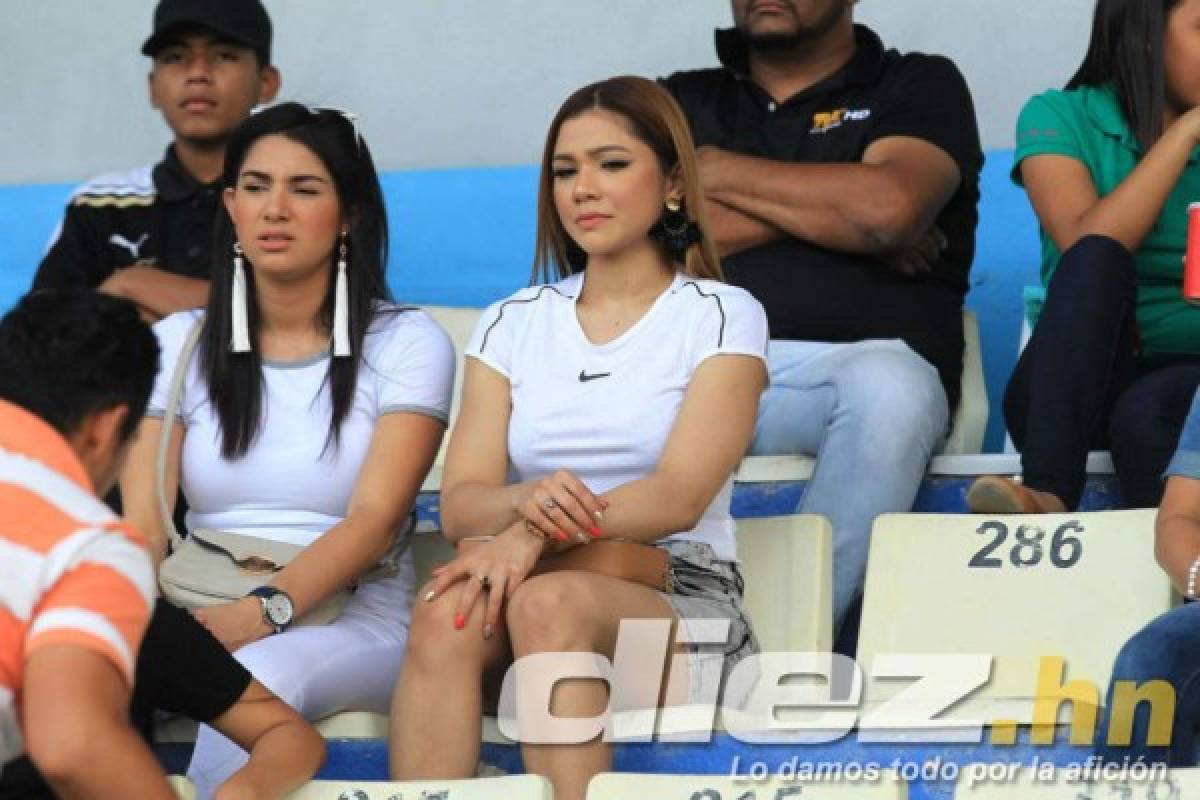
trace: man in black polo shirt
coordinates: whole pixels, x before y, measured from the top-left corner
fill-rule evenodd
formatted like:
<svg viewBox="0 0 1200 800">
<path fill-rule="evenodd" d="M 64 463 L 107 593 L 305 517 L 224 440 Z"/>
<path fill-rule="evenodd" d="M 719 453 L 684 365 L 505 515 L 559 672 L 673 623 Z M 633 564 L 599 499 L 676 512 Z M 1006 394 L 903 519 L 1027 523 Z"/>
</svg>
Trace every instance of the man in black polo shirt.
<svg viewBox="0 0 1200 800">
<path fill-rule="evenodd" d="M 764 393 L 752 454 L 810 453 L 818 462 L 799 510 L 827 515 L 835 529 L 834 596 L 836 631 L 861 593 L 871 525 L 878 513 L 909 510 L 930 458 L 947 433 L 949 412 L 957 404 L 964 346 L 961 311 L 973 251 L 981 151 L 972 102 L 962 76 L 946 58 L 886 50 L 872 30 L 853 24 L 853 0 L 732 0 L 735 28 L 716 32 L 720 68 L 678 73 L 663 81 L 687 114 L 700 154 L 708 217 L 729 281 L 752 292 L 767 309 L 771 331 L 771 387 Z"/>
<path fill-rule="evenodd" d="M 90 287 L 132 300 L 150 321 L 183 309 L 204 305 L 208 295 L 212 232 L 221 199 L 220 180 L 226 141 L 257 104 L 272 101 L 280 86 L 280 73 L 270 64 L 271 22 L 259 0 L 161 0 L 155 11 L 153 33 L 143 44 L 142 53 L 154 59 L 149 78 L 149 97 L 175 135 L 163 161 L 154 166 L 96 177 L 73 193 L 60 230 L 36 273 L 34 288 Z"/>
</svg>

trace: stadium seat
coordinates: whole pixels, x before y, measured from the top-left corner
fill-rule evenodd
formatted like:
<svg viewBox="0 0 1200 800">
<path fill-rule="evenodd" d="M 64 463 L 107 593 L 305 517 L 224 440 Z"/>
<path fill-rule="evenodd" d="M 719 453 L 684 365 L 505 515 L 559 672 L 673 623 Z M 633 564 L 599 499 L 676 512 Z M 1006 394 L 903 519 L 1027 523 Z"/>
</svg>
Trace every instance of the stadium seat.
<svg viewBox="0 0 1200 800">
<path fill-rule="evenodd" d="M 1130 779 L 1129 774 L 1141 776 L 1141 771 L 1107 779 L 1096 773 L 1096 764 L 1090 765 L 1089 778 L 1082 780 L 1078 771 L 1073 774 L 1066 768 L 1055 770 L 1053 777 L 1047 772 L 1037 773 L 1031 768 L 1017 769 L 1014 776 L 1011 764 L 998 763 L 990 765 L 965 765 L 955 787 L 954 800 L 1110 800 L 1182 800 L 1200 795 L 1200 769 L 1158 770 L 1140 780 Z M 985 772 L 990 767 L 992 776 Z M 1119 764 L 1110 768 L 1116 770 Z"/>
<path fill-rule="evenodd" d="M 435 567 L 448 562 L 454 558 L 455 552 L 453 546 L 442 536 L 440 531 L 432 531 L 428 533 L 418 533 L 414 536 L 412 548 L 416 578 L 416 587 L 420 587 L 430 579 L 432 571 Z"/>
<path fill-rule="evenodd" d="M 437 306 L 426 306 L 422 308 L 447 331 L 453 342 L 458 357 L 455 376 L 450 417 L 450 428 L 456 418 L 460 404 L 464 369 L 463 354 L 482 311 L 481 309 Z M 435 491 L 440 488 L 442 471 L 449 439 L 448 435 L 443 438 L 442 444 L 433 466 L 422 488 L 426 491 Z"/>
<path fill-rule="evenodd" d="M 963 356 L 963 368 L 960 387 L 961 397 L 953 420 L 951 432 L 940 452 L 949 455 L 981 453 L 989 415 L 989 405 L 982 358 L 982 352 L 978 319 L 973 312 L 963 311 L 963 320 L 965 347 Z"/>
<path fill-rule="evenodd" d="M 514 775 L 466 780 L 385 782 L 361 781 L 313 781 L 288 796 L 287 800 L 392 800 L 396 798 L 420 800 L 549 800 L 553 797 L 549 781 L 537 775 Z"/>
<path fill-rule="evenodd" d="M 982 475 L 1019 475 L 1021 471 L 1020 456 L 1014 453 L 988 453 L 984 454 L 945 454 L 934 456 L 925 477 L 969 479 Z M 741 483 L 765 483 L 806 481 L 811 478 L 815 462 L 812 457 L 788 455 L 784 456 L 748 456 L 742 459 L 735 474 L 735 481 Z M 1087 475 L 1110 477 L 1116 474 L 1108 451 L 1095 451 L 1088 454 L 1086 469 Z"/>
<path fill-rule="evenodd" d="M 1054 669 L 1041 659 L 1055 656 L 1066 660 L 1061 683 L 1082 679 L 1097 687 L 1102 702 L 1117 651 L 1132 634 L 1172 605 L 1172 588 L 1153 557 L 1154 509 L 1145 510 L 1024 516 L 889 514 L 876 519 L 872 536 L 857 659 L 867 676 L 878 673 L 873 661 L 882 654 L 988 654 L 994 657 L 990 681 L 953 710 L 953 719 L 1031 723 L 1040 669 Z M 876 708 L 907 686 L 881 680 L 867 683 L 864 709 Z"/>
<path fill-rule="evenodd" d="M 188 778 L 178 775 L 171 775 L 167 778 L 170 786 L 180 800 L 194 800 L 196 796 L 196 789 L 194 785 Z"/>
<path fill-rule="evenodd" d="M 331 715 L 314 723 L 319 733 L 327 740 L 340 739 L 386 739 L 388 735 L 388 717 L 385 715 L 361 711 L 346 711 Z M 181 744 L 194 743 L 199 725 L 191 719 L 176 716 L 157 723 L 155 731 L 155 742 L 162 744 Z"/>
<path fill-rule="evenodd" d="M 826 652 L 832 648 L 832 529 L 827 518 L 815 515 L 792 515 L 787 516 L 737 520 L 738 554 L 745 583 L 744 601 L 747 611 L 763 651 Z"/>
<path fill-rule="evenodd" d="M 389 734 L 389 724 L 387 715 L 364 711 L 345 711 L 328 716 L 313 724 L 325 740 L 346 739 L 387 739 Z"/>
<path fill-rule="evenodd" d="M 724 775 L 686 775 L 603 773 L 593 777 L 588 787 L 587 800 L 629 800 L 633 798 L 654 798 L 664 800 L 740 800 L 744 798 L 818 798 L 832 800 L 904 800 L 908 797 L 907 786 L 892 774 L 880 780 L 811 781 L 787 780 L 774 777 L 764 780 L 735 779 Z"/>
</svg>

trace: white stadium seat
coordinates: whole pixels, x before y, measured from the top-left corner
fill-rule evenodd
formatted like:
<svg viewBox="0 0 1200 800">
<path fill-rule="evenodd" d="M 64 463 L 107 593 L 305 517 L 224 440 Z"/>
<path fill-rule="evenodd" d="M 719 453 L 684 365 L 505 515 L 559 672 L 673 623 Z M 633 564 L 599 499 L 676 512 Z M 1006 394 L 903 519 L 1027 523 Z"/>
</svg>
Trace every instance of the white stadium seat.
<svg viewBox="0 0 1200 800">
<path fill-rule="evenodd" d="M 193 783 L 187 777 L 176 775 L 170 775 L 167 779 L 170 786 L 180 800 L 194 800 L 196 796 L 196 789 Z"/>
<path fill-rule="evenodd" d="M 790 780 L 774 777 L 763 780 L 736 779 L 726 775 L 683 775 L 603 773 L 594 777 L 588 786 L 587 800 L 630 800 L 643 798 L 657 800 L 739 800 L 744 797 L 807 800 L 906 800 L 908 793 L 906 785 L 893 775 L 887 774 L 880 780 L 808 781 Z"/>
<path fill-rule="evenodd" d="M 394 782 L 390 781 L 313 781 L 288 796 L 287 800 L 390 800 L 394 798 L 432 800 L 551 800 L 553 796 L 549 782 L 543 777 L 532 775 L 515 775 L 467 780 L 417 781 Z"/>
<path fill-rule="evenodd" d="M 874 659 L 887 654 L 987 654 L 995 657 L 990 682 L 953 710 L 953 718 L 1031 722 L 1042 658 L 1059 657 L 1065 660 L 1064 683 L 1083 678 L 1098 689 L 1102 703 L 1116 653 L 1130 636 L 1172 605 L 1172 588 L 1153 555 L 1154 509 L 1129 511 L 1009 516 L 966 515 L 890 514 L 878 518 L 873 529 L 857 658 L 867 675 L 875 674 Z M 879 681 L 867 685 L 865 707 L 873 708 L 895 696 L 906 685 Z"/>
<path fill-rule="evenodd" d="M 1126 771 L 1124 776 L 1118 775 L 1120 764 L 1108 767 L 1111 777 L 1104 778 L 1097 765 L 1084 762 L 1074 774 L 1067 768 L 1036 772 L 1033 768 L 1013 769 L 1013 764 L 965 765 L 956 785 L 953 800 L 1186 800 L 1200 795 L 1200 770 L 1193 769 L 1159 770 L 1150 775 L 1143 775 L 1141 771 Z"/>
</svg>

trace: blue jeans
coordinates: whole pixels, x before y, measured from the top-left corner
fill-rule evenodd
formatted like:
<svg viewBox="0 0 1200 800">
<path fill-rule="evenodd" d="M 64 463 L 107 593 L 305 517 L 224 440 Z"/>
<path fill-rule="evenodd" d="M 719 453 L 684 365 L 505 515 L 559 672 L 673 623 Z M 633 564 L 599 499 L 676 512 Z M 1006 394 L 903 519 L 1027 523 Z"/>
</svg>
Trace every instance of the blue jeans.
<svg viewBox="0 0 1200 800">
<path fill-rule="evenodd" d="M 1161 475 L 1174 451 L 1185 415 L 1200 381 L 1200 357 L 1190 354 L 1139 356 L 1135 309 L 1137 276 L 1134 259 L 1120 243 L 1106 237 L 1094 235 L 1084 237 L 1064 253 L 1048 286 L 1045 303 L 1033 335 L 1018 361 L 1005 391 L 1004 414 L 1011 436 L 1022 454 L 1023 478 L 1026 486 L 1053 493 L 1070 508 L 1077 507 L 1085 485 L 1088 449 L 1111 449 L 1125 508 L 1157 507 L 1163 494 Z"/>
<path fill-rule="evenodd" d="M 1177 443 L 1175 452 L 1165 471 L 1164 478 L 1175 475 L 1196 479 L 1200 479 L 1200 390 L 1193 395 L 1192 402 Z"/>
<path fill-rule="evenodd" d="M 1200 718 L 1200 603 L 1189 603 L 1161 615 L 1132 637 L 1121 649 L 1114 667 L 1112 681 L 1132 681 L 1139 685 L 1152 680 L 1165 680 L 1176 689 L 1176 708 L 1169 746 L 1147 746 L 1146 741 L 1150 718 L 1149 703 L 1140 704 L 1135 714 L 1132 739 L 1129 747 L 1111 747 L 1106 744 L 1109 724 L 1107 717 L 1097 739 L 1096 750 L 1107 761 L 1119 763 L 1128 755 L 1131 763 L 1142 755 L 1148 763 L 1165 763 L 1171 767 L 1189 767 L 1196 764 L 1196 728 Z M 1110 683 L 1107 707 L 1111 710 L 1114 687 Z"/>
<path fill-rule="evenodd" d="M 772 339 L 768 352 L 770 386 L 762 397 L 751 455 L 815 454 L 816 467 L 797 511 L 829 517 L 834 530 L 833 595 L 835 636 L 849 609 L 862 592 L 871 527 L 878 514 L 909 511 L 931 458 L 947 432 L 949 404 L 935 368 L 899 340 L 869 340 L 845 344 Z"/>
</svg>

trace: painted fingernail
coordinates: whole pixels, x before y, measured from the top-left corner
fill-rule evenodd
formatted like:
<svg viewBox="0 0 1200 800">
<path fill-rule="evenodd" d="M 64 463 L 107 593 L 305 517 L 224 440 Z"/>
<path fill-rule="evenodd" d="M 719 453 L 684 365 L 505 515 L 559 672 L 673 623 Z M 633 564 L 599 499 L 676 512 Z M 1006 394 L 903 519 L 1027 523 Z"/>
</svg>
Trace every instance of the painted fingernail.
<svg viewBox="0 0 1200 800">
<path fill-rule="evenodd" d="M 592 527 L 589 531 L 593 538 L 599 538 L 602 534 L 602 530 L 598 527 Z"/>
<path fill-rule="evenodd" d="M 483 634 L 485 639 L 489 639 L 493 636 L 494 628 L 492 624 L 485 625 Z"/>
<path fill-rule="evenodd" d="M 569 537 L 568 536 L 565 531 L 557 530 L 555 534 L 556 538 L 560 541 L 567 541 Z"/>
<path fill-rule="evenodd" d="M 465 616 L 460 613 L 455 615 L 454 622 L 454 627 L 458 630 L 462 630 L 465 626 Z"/>
<path fill-rule="evenodd" d="M 436 591 L 432 589 L 424 595 L 425 602 L 431 602 L 435 599 L 436 595 Z"/>
</svg>

